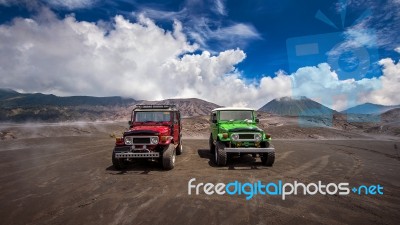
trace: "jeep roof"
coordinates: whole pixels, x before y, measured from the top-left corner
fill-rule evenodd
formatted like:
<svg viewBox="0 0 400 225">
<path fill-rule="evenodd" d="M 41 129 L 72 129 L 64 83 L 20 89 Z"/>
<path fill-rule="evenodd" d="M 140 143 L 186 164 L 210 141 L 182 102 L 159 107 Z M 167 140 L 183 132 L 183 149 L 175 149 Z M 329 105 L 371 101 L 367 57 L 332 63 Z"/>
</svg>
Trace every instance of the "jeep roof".
<svg viewBox="0 0 400 225">
<path fill-rule="evenodd" d="M 251 108 L 247 108 L 233 107 L 222 107 L 220 108 L 216 108 L 212 110 L 212 112 L 217 111 L 222 111 L 237 110 L 244 110 L 255 111 L 255 110 Z"/>
<path fill-rule="evenodd" d="M 133 111 L 178 111 L 178 110 L 175 105 L 136 105 Z"/>
</svg>

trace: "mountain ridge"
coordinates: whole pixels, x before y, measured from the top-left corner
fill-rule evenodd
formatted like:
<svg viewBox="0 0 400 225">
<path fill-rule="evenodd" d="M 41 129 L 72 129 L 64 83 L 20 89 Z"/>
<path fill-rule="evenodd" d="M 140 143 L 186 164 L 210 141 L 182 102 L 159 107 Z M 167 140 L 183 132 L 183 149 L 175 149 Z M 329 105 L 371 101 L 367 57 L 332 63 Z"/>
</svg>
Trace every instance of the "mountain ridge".
<svg viewBox="0 0 400 225">
<path fill-rule="evenodd" d="M 400 105 L 396 105 L 388 106 L 378 104 L 370 103 L 366 103 L 351 107 L 345 110 L 341 111 L 341 113 L 350 114 L 380 114 L 396 108 L 400 108 Z"/>
<path fill-rule="evenodd" d="M 127 98 L 116 96 L 108 97 L 74 96 L 62 97 L 50 94 L 34 93 L 19 93 L 10 89 L 0 89 L 0 121 L 15 122 L 24 122 L 28 121 L 43 122 L 76 121 L 82 120 L 86 121 L 107 120 L 125 120 L 130 117 L 131 112 L 135 105 L 142 104 L 175 104 L 181 110 L 182 116 L 187 117 L 204 115 L 208 115 L 213 109 L 220 106 L 216 104 L 195 98 L 175 99 L 167 99 L 159 101 L 136 100 L 132 98 Z"/>
</svg>

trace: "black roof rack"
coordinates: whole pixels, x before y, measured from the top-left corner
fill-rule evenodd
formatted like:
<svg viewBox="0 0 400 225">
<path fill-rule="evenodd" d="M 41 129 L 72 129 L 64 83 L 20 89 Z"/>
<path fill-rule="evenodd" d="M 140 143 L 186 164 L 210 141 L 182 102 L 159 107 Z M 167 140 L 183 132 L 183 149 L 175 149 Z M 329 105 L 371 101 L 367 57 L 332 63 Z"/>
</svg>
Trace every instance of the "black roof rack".
<svg viewBox="0 0 400 225">
<path fill-rule="evenodd" d="M 176 109 L 176 105 L 136 105 L 136 108 L 141 109 L 168 109 L 173 108 L 171 109 Z"/>
</svg>

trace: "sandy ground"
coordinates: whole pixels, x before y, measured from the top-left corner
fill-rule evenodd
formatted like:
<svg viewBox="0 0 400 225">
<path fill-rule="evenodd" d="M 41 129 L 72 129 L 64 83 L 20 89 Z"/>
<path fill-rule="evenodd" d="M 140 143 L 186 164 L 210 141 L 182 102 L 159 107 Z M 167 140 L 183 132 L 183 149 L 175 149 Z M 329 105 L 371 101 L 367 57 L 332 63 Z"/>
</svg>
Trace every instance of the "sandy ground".
<svg viewBox="0 0 400 225">
<path fill-rule="evenodd" d="M 33 126 L 23 131 L 17 127 L 2 127 L 2 132 L 19 132 L 15 138 L 9 137 L 0 141 L 0 212 L 1 224 L 305 224 L 400 224 L 400 141 L 358 140 L 274 140 L 277 158 L 273 167 L 262 167 L 260 160 L 247 156 L 235 158 L 225 167 L 216 167 L 210 157 L 207 140 L 203 139 L 184 139 L 184 154 L 177 157 L 176 167 L 171 171 L 163 171 L 156 162 L 140 161 L 133 164 L 125 171 L 114 171 L 111 162 L 111 153 L 114 141 L 109 134 L 123 128 L 124 124 L 98 124 L 90 129 L 83 125 L 77 130 L 68 125 L 61 129 L 57 125 L 51 130 L 47 124 L 44 129 Z M 381 184 L 384 188 L 384 194 L 379 196 L 350 194 L 346 196 L 335 195 L 289 196 L 284 200 L 277 196 L 265 196 L 259 195 L 247 201 L 244 196 L 214 195 L 188 195 L 188 181 L 192 178 L 197 178 L 196 182 L 227 183 L 237 180 L 241 182 L 276 182 L 280 180 L 287 182 L 299 181 L 305 183 L 323 181 L 323 183 L 336 182 L 348 182 L 352 185 L 362 185 Z"/>
</svg>

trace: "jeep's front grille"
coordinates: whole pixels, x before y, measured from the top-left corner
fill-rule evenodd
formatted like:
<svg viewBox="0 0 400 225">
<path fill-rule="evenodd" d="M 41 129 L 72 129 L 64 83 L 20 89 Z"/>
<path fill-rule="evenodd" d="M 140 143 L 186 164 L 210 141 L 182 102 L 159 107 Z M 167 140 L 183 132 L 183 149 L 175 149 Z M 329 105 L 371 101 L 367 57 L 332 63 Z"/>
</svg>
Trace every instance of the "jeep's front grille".
<svg viewBox="0 0 400 225">
<path fill-rule="evenodd" d="M 254 139 L 254 134 L 252 133 L 248 133 L 250 134 L 237 134 L 239 135 L 239 139 Z"/>
<path fill-rule="evenodd" d="M 148 144 L 150 143 L 150 139 L 149 137 L 143 138 L 137 137 L 133 137 L 132 141 L 134 145 L 135 144 Z"/>
<path fill-rule="evenodd" d="M 158 144 L 158 137 L 156 136 L 125 136 L 124 139 L 125 145 L 149 145 Z"/>
</svg>

